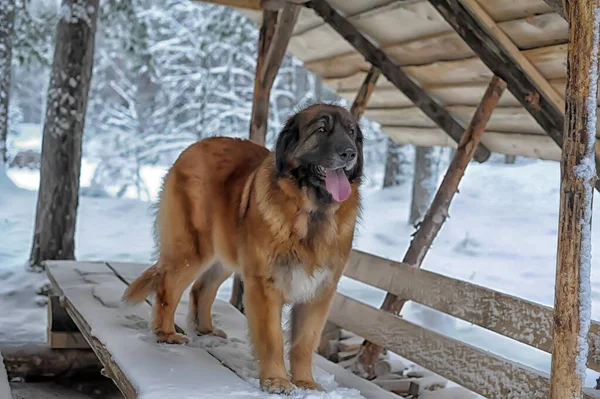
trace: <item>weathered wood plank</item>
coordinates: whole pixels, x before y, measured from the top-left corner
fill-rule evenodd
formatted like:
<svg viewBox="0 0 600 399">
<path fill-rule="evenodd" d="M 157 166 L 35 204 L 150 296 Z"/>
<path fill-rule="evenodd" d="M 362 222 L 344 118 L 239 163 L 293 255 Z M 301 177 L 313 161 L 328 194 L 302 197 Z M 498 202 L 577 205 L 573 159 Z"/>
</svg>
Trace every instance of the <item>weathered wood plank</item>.
<svg viewBox="0 0 600 399">
<path fill-rule="evenodd" d="M 312 8 L 328 23 L 362 54 L 372 65 L 376 67 L 397 87 L 407 95 L 420 109 L 458 143 L 465 132 L 463 127 L 436 101 L 432 98 L 421 88 L 410 79 L 407 74 L 387 56 L 366 38 L 350 23 L 332 8 L 327 2 L 323 1 L 312 1 L 306 4 Z M 482 162 L 488 159 L 490 154 L 485 147 L 479 146 L 476 152 L 475 159 Z"/>
<path fill-rule="evenodd" d="M 591 308 L 591 288 L 590 284 L 591 262 L 591 228 L 593 195 L 597 177 L 595 153 L 598 77 L 599 7 L 598 0 L 578 0 L 569 2 L 568 13 L 570 42 L 568 53 L 566 97 L 567 101 L 561 169 L 559 226 L 555 290 L 553 339 L 554 343 L 551 371 L 551 399 L 581 398 L 585 374 L 585 366 L 588 355 L 586 338 L 590 326 Z"/>
<path fill-rule="evenodd" d="M 344 271 L 344 275 L 391 293 L 399 297 L 406 298 L 421 304 L 490 330 L 548 353 L 552 353 L 553 308 L 499 292 L 464 281 L 459 280 L 359 251 L 354 250 Z M 600 372 L 600 323 L 592 321 L 588 338 L 589 346 L 588 367 Z"/>
<path fill-rule="evenodd" d="M 506 49 L 506 43 L 502 43 L 487 30 L 485 25 L 476 17 L 472 15 L 464 4 L 457 0 L 429 0 L 446 20 L 474 51 L 492 72 L 507 82 L 508 88 L 558 145 L 562 147 L 562 131 L 564 123 L 563 109 L 557 108 L 554 101 L 547 93 L 538 87 L 538 82 L 530 75 L 531 71 L 515 61 L 511 52 Z"/>
<path fill-rule="evenodd" d="M 419 267 L 448 216 L 449 207 L 454 196 L 458 191 L 458 187 L 468 165 L 472 160 L 481 139 L 484 133 L 486 125 L 507 84 L 495 75 L 491 80 L 485 93 L 469 125 L 460 141 L 444 177 L 428 210 L 419 225 L 403 258 L 403 262 Z M 381 352 L 381 348 L 368 341 L 364 346 L 359 361 L 363 369 L 372 376 L 373 367 Z M 409 298 L 396 296 L 388 292 L 380 309 L 396 314 L 399 314 L 404 304 Z"/>
<path fill-rule="evenodd" d="M 355 98 L 350 111 L 353 116 L 358 120 L 362 117 L 366 108 L 372 93 L 376 85 L 378 79 L 381 73 L 376 67 L 371 67 L 364 81 Z"/>
<path fill-rule="evenodd" d="M 402 68 L 407 74 L 418 82 L 424 88 L 478 83 L 485 85 L 494 74 L 478 57 L 464 59 L 434 62 L 422 65 L 406 66 Z M 551 46 L 536 48 L 530 50 L 522 51 L 523 55 L 531 62 L 544 78 L 550 81 L 564 81 L 566 74 L 566 66 L 567 44 L 560 44 Z M 352 69 L 352 73 L 337 73 L 335 69 L 328 70 L 323 82 L 337 91 L 357 90 L 364 79 L 368 66 L 363 68 Z M 382 77 L 378 84 L 378 88 L 395 87 L 387 78 Z"/>
<path fill-rule="evenodd" d="M 521 398 L 533 399 L 546 397 L 549 388 L 547 376 L 526 367 L 421 327 L 383 311 L 375 309 L 338 293 L 331 308 L 329 319 L 341 327 L 352 331 L 408 359 L 490 399 Z"/>
<path fill-rule="evenodd" d="M 109 377 L 113 379 L 126 398 L 178 398 L 197 395 L 200 385 L 203 392 L 213 398 L 232 398 L 231 391 L 246 392 L 259 390 L 249 385 L 223 366 L 203 349 L 189 346 L 166 345 L 158 345 L 153 337 L 149 327 L 149 308 L 147 304 L 134 307 L 126 307 L 122 305 L 120 298 L 126 286 L 104 263 L 89 263 L 57 261 L 45 263 L 48 276 L 60 295 L 64 297 L 63 305 L 90 345 L 104 366 Z M 171 372 L 172 369 L 186 370 L 193 369 L 193 374 L 182 372 Z M 223 390 L 223 386 L 227 386 L 228 390 Z"/>
<path fill-rule="evenodd" d="M 492 151 L 497 153 L 528 157 L 538 159 L 560 161 L 561 150 L 552 139 L 545 135 L 512 133 L 504 133 L 489 131 L 486 132 L 481 141 Z M 409 144 L 417 146 L 442 146 L 456 148 L 456 143 L 447 136 L 441 129 L 398 127 L 394 127 L 382 126 L 383 132 L 398 144 Z"/>
<path fill-rule="evenodd" d="M 237 360 L 252 357 L 248 340 L 246 319 L 237 309 L 230 304 L 217 299 L 213 305 L 212 311 L 214 315 L 213 320 L 216 327 L 221 329 L 228 334 L 228 341 L 208 336 L 196 338 L 200 340 L 199 344 L 205 346 L 207 351 L 244 379 L 252 377 L 252 370 L 248 370 L 246 363 Z M 355 389 L 359 391 L 361 395 L 368 399 L 392 399 L 396 396 L 336 365 L 328 361 L 319 355 L 315 355 L 314 359 L 315 373 L 317 380 L 326 372 L 334 374 L 336 383 L 343 387 Z M 108 262 L 107 264 L 121 279 L 127 283 L 131 282 L 145 270 L 149 265 L 121 262 Z M 175 317 L 176 323 L 180 325 L 186 325 L 189 300 L 186 290 L 177 309 Z M 358 398 L 355 392 L 344 392 L 348 398 Z M 230 355 L 233 350 L 237 356 Z M 333 384 L 328 382 L 328 389 Z"/>
<path fill-rule="evenodd" d="M 253 96 L 249 138 L 263 145 L 266 139 L 270 95 L 271 85 L 264 84 L 263 65 L 270 49 L 275 31 L 278 17 L 278 11 L 264 11 L 263 12 L 263 20 L 259 32 L 258 49 Z"/>
</svg>

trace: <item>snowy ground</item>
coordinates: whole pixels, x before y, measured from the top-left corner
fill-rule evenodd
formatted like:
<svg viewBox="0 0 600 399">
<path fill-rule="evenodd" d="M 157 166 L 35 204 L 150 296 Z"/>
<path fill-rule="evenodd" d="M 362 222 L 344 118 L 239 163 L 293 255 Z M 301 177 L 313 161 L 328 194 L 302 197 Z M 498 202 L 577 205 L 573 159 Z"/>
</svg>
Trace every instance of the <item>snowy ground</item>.
<svg viewBox="0 0 600 399">
<path fill-rule="evenodd" d="M 551 306 L 553 299 L 559 194 L 559 163 L 541 161 L 515 165 L 471 164 L 451 209 L 451 215 L 425 261 L 425 268 L 446 275 L 465 280 Z M 6 310 L 0 314 L 0 341 L 45 340 L 46 314 L 42 298 L 32 294 L 46 281 L 44 275 L 25 272 L 25 263 L 30 249 L 36 194 L 26 188 L 37 187 L 37 173 L 10 170 L 9 175 L 21 188 L 8 181 L 0 181 L 0 308 Z M 150 202 L 82 197 L 80 203 L 76 241 L 76 254 L 79 260 L 108 260 L 149 262 L 152 250 Z M 364 214 L 355 244 L 356 248 L 396 260 L 401 260 L 413 229 L 407 224 L 410 194 L 409 184 L 397 188 L 382 190 L 371 187 L 364 191 Z M 550 355 L 433 311 L 412 304 L 405 308 L 404 316 L 410 320 L 546 372 L 550 370 Z M 340 285 L 341 292 L 378 307 L 385 293 L 345 278 Z M 596 245 L 593 249 L 592 290 L 592 318 L 600 320 L 600 250 Z M 143 171 L 151 187 L 156 188 L 163 172 L 159 167 Z M 219 298 L 229 298 L 230 284 L 228 280 L 220 290 Z M 598 373 L 589 372 L 586 386 L 592 385 Z M 592 240 L 600 234 L 598 224 L 594 224 Z M 86 163 L 82 178 L 84 184 L 90 168 Z M 600 207 L 593 214 L 600 217 Z"/>
</svg>

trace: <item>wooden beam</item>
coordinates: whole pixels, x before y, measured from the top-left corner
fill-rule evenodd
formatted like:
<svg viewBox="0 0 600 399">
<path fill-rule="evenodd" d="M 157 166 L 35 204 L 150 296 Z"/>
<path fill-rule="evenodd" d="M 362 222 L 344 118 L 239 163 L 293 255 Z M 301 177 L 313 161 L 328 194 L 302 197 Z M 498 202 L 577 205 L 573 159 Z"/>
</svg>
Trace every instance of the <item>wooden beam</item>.
<svg viewBox="0 0 600 399">
<path fill-rule="evenodd" d="M 522 398 L 544 398 L 549 389 L 547 376 L 491 353 L 427 329 L 383 311 L 374 308 L 338 293 L 333 302 L 330 313 L 330 320 L 343 328 L 375 342 L 408 359 L 489 399 Z"/>
<path fill-rule="evenodd" d="M 270 48 L 277 24 L 278 12 L 274 11 L 263 11 L 263 21 L 260 29 L 259 36 L 257 62 L 255 73 L 255 81 L 250 129 L 250 139 L 255 141 L 264 145 L 267 128 L 270 93 L 271 86 L 263 86 L 263 78 L 262 67 Z"/>
<path fill-rule="evenodd" d="M 501 28 L 496 23 L 493 19 L 476 0 L 461 0 L 461 2 L 468 10 L 482 25 L 486 32 L 497 41 L 514 63 L 518 65 L 529 78 L 534 85 L 539 90 L 555 109 L 555 112 L 563 113 L 565 108 L 564 93 L 560 94 L 544 77 L 533 64 L 520 50 L 517 46 Z"/>
<path fill-rule="evenodd" d="M 357 94 L 351 107 L 351 113 L 358 121 L 362 116 L 367 106 L 370 97 L 376 85 L 378 79 L 381 73 L 376 67 L 372 66 L 366 76 Z"/>
<path fill-rule="evenodd" d="M 383 52 L 363 35 L 348 21 L 335 10 L 324 0 L 307 2 L 308 7 L 312 9 L 364 56 L 366 60 L 379 69 L 383 75 L 399 89 L 430 118 L 458 143 L 464 133 L 464 129 L 444 108 L 419 86 L 393 61 Z M 482 162 L 488 159 L 490 154 L 486 147 L 480 146 L 477 150 L 475 157 L 477 161 Z"/>
<path fill-rule="evenodd" d="M 506 83 L 495 75 L 490 82 L 485 94 L 470 124 L 461 140 L 440 186 L 432 203 L 417 230 L 404 257 L 403 262 L 419 268 L 425 256 L 447 217 L 450 205 L 467 166 L 474 156 L 476 148 L 480 141 L 492 112 L 499 100 L 506 87 Z M 382 349 L 371 342 L 364 346 L 359 360 L 363 369 L 372 376 L 372 368 Z M 399 298 L 392 294 L 388 293 L 382 305 L 381 309 L 398 315 L 408 298 Z"/>
<path fill-rule="evenodd" d="M 353 249 L 348 263 L 344 271 L 344 275 L 402 298 L 408 298 L 413 301 L 457 318 L 479 326 L 548 353 L 552 353 L 553 308 L 461 280 L 445 276 L 431 271 L 415 268 L 410 265 L 393 261 Z M 589 349 L 588 354 L 588 367 L 596 371 L 600 371 L 600 360 L 597 356 L 600 351 L 600 323 L 592 320 L 588 336 Z"/>
<path fill-rule="evenodd" d="M 273 11 L 278 10 L 283 8 L 289 4 L 303 4 L 309 0 L 194 0 L 199 2 L 210 3 L 232 7 L 236 8 L 240 8 L 252 10 L 268 10 Z"/>
<path fill-rule="evenodd" d="M 288 2 L 280 13 L 272 41 L 269 46 L 267 55 L 261 69 L 263 86 L 267 87 L 271 87 L 278 72 L 287 48 L 292 35 L 293 30 L 299 14 L 300 7 L 289 3 Z"/>
<path fill-rule="evenodd" d="M 428 0 L 480 58 L 485 65 L 496 75 L 506 81 L 508 89 L 531 114 L 557 144 L 562 147 L 562 131 L 564 123 L 563 110 L 556 108 L 553 101 L 543 92 L 538 87 L 530 75 L 531 70 L 525 70 L 521 64 L 516 63 L 503 44 L 486 29 L 485 25 L 469 12 L 465 5 L 459 0 Z"/>
<path fill-rule="evenodd" d="M 590 326 L 591 304 L 590 274 L 591 270 L 591 229 L 593 186 L 597 179 L 595 161 L 595 143 L 597 103 L 599 22 L 597 17 L 600 13 L 597 0 L 577 0 L 569 4 L 569 43 L 567 63 L 567 97 L 566 120 L 561 165 L 561 180 L 559 226 L 554 309 L 554 347 L 552 359 L 550 399 L 573 399 L 582 397 L 588 351 L 586 337 Z"/>
<path fill-rule="evenodd" d="M 567 12 L 569 4 L 566 0 L 544 0 L 544 2 L 550 6 L 553 10 L 568 22 L 569 21 L 569 17 Z"/>
</svg>

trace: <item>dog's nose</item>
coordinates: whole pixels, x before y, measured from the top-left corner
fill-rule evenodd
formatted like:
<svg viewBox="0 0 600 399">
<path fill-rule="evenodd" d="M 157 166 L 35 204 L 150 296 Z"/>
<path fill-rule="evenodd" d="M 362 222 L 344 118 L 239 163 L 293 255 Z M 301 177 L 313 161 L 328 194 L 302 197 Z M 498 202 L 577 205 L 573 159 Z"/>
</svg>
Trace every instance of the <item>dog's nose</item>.
<svg viewBox="0 0 600 399">
<path fill-rule="evenodd" d="M 339 155 L 343 161 L 349 161 L 353 160 L 356 156 L 356 151 L 350 148 L 347 148 L 339 153 Z"/>
</svg>

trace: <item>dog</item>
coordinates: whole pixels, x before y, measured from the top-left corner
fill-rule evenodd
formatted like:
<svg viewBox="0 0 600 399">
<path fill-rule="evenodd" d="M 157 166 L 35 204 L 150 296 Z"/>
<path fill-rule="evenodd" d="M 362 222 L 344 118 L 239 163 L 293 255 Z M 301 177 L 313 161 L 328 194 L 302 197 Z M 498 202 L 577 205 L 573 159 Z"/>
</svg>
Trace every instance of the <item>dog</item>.
<svg viewBox="0 0 600 399">
<path fill-rule="evenodd" d="M 244 303 L 252 346 L 259 365 L 260 386 L 266 392 L 289 394 L 294 387 L 323 390 L 314 380 L 312 373 L 312 356 L 317 347 L 340 278 L 350 255 L 356 222 L 361 210 L 359 192 L 363 171 L 363 135 L 356 119 L 345 108 L 335 105 L 319 103 L 307 107 L 291 116 L 279 134 L 273 152 L 253 141 L 222 137 L 206 138 L 190 146 L 182 152 L 165 177 L 159 199 L 155 226 L 157 239 L 158 260 L 128 287 L 122 299 L 135 305 L 154 293 L 152 330 L 159 342 L 178 344 L 187 343 L 187 338 L 177 334 L 174 327 L 174 313 L 184 290 L 193 283 L 190 293 L 189 320 L 199 335 L 210 334 L 226 337 L 225 333 L 215 328 L 212 322 L 211 308 L 219 287 L 234 271 L 241 273 L 244 285 Z M 284 365 L 284 343 L 282 327 L 282 309 L 285 303 L 291 305 L 290 381 Z"/>
</svg>

